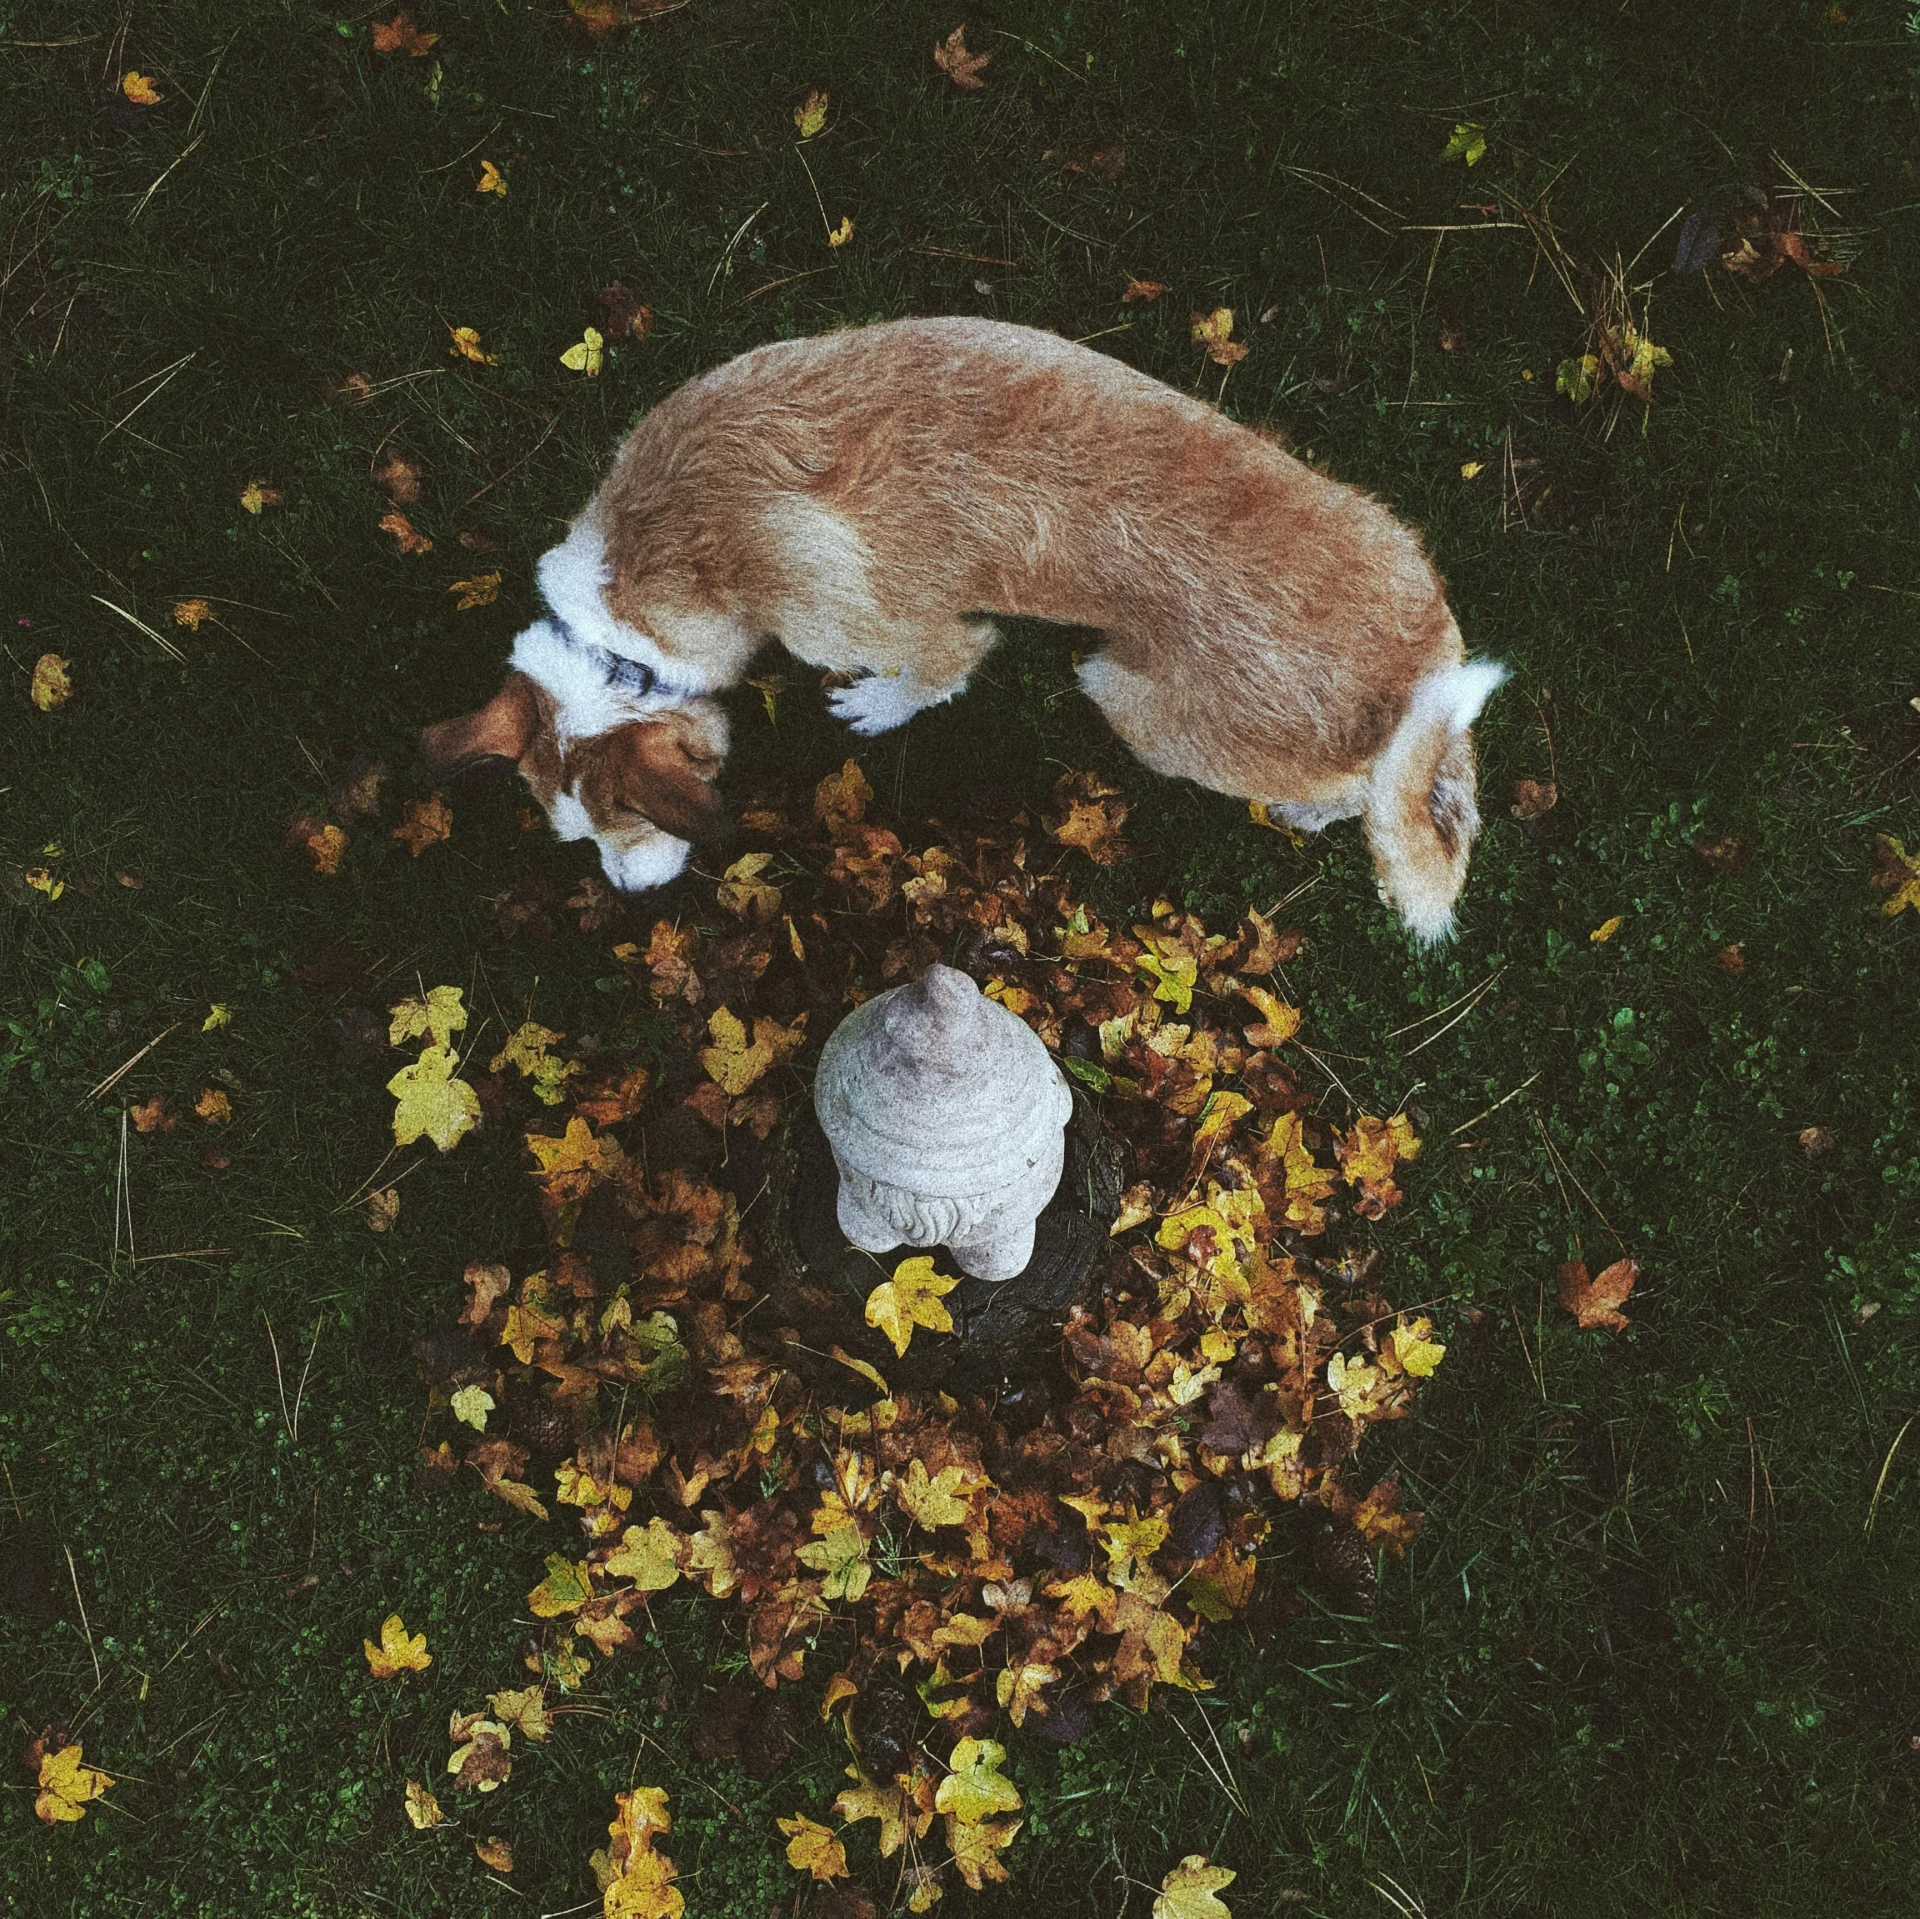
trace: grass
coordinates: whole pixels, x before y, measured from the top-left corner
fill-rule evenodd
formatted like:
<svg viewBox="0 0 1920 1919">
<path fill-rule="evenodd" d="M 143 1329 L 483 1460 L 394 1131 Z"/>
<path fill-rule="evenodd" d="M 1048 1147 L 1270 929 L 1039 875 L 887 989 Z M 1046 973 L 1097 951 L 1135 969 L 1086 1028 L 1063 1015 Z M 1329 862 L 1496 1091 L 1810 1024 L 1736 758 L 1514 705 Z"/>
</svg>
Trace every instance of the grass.
<svg viewBox="0 0 1920 1919">
<path fill-rule="evenodd" d="M 555 1535 L 464 1488 L 430 1502 L 411 1483 L 425 1394 L 409 1351 L 475 1254 L 537 1250 L 537 1220 L 508 1139 L 398 1162 L 400 1222 L 376 1238 L 354 1198 L 387 1151 L 385 1065 L 343 1067 L 323 1035 L 344 997 L 293 972 L 342 940 L 378 960 L 366 1001 L 452 979 L 495 1021 L 603 1031 L 626 1015 L 605 937 L 504 942 L 488 902 L 523 871 L 578 877 L 583 853 L 522 832 L 505 788 L 457 791 L 455 839 L 420 858 L 368 834 L 329 881 L 282 848 L 284 821 L 361 752 L 386 757 L 409 794 L 414 731 L 490 692 L 548 546 L 631 419 L 683 379 L 761 340 L 913 312 L 977 311 L 1051 327 L 1213 394 L 1186 316 L 1225 303 L 1250 349 L 1223 398 L 1426 528 L 1472 646 L 1516 668 L 1478 734 L 1487 825 L 1456 943 L 1417 955 L 1377 905 L 1350 828 L 1300 848 L 1129 764 L 1073 697 L 1058 639 L 1024 632 L 964 701 L 862 751 L 877 787 L 926 808 L 989 776 L 1033 800 L 1064 761 L 1125 780 L 1140 850 L 1109 882 L 1123 903 L 1172 888 L 1206 913 L 1291 893 L 1311 1040 L 1371 1111 L 1410 1097 L 1430 1145 L 1378 1239 L 1396 1299 L 1437 1301 L 1449 1359 L 1386 1451 L 1431 1517 L 1370 1623 L 1315 1612 L 1263 1658 L 1216 1632 L 1212 1692 L 1140 1718 L 1115 1709 L 1078 1748 L 1008 1738 L 1028 1813 L 1010 1888 L 978 1909 L 1138 1914 L 1183 1853 L 1231 1865 L 1236 1914 L 1743 1915 L 1912 1912 L 1920 1705 L 1918 1440 L 1886 1462 L 1920 1400 L 1918 916 L 1880 919 L 1866 881 L 1875 831 L 1920 838 L 1913 751 L 1920 15 L 1880 2 L 1601 11 L 1537 5 L 769 4 L 708 0 L 590 47 L 547 7 L 416 5 L 442 42 L 423 60 L 374 54 L 366 16 L 176 0 L 129 11 L 0 2 L 0 114 L 9 129 L 0 368 L 0 883 L 0 1436 L 16 1603 L 0 1615 L 0 1708 L 12 1747 L 61 1720 L 120 1781 L 80 1826 L 43 1827 L 13 1756 L 0 1806 L 0 1914 L 516 1914 L 580 1908 L 615 1789 L 666 1785 L 690 1910 L 755 1918 L 796 1908 L 773 1817 L 829 1802 L 845 1756 L 813 1734 L 772 1787 L 685 1758 L 690 1686 L 743 1657 L 721 1608 L 675 1593 L 644 1652 L 595 1674 L 581 1711 L 463 1826 L 513 1841 L 511 1882 L 401 1818 L 402 1781 L 440 1776 L 444 1715 L 513 1680 L 522 1599 Z M 1842 278 L 1672 276 L 1669 216 L 1767 178 L 1773 153 L 1825 190 L 1852 237 Z M 1550 219 L 1589 307 L 1598 272 L 1630 262 L 1635 314 L 1673 354 L 1650 407 L 1555 395 L 1588 325 L 1526 226 L 1457 233 L 1465 201 Z M 824 773 L 846 746 L 791 668 L 776 727 L 745 697 L 738 764 Z M 1558 1262 L 1626 1247 L 1646 1270 L 1624 1334 L 1580 1333 L 1553 1300 Z M 591 383 L 556 364 L 619 276 L 657 316 Z M 397 554 L 366 472 L 382 445 L 423 461 L 429 555 Z M 403 1687 L 368 1682 L 358 1644 L 392 1609 L 430 1637 L 434 1667 Z M 128 1137 L 123 1102 L 218 1085 L 234 1124 Z M 964 12 L 986 89 L 962 94 L 929 58 Z M 44 715 L 25 696 L 41 651 L 73 660 L 73 701 Z M 1554 776 L 1560 803 L 1528 831 L 1506 814 L 1511 783 Z M 456 613 L 446 584 L 488 566 L 505 575 L 497 606 Z M 158 77 L 159 107 L 101 106 L 122 64 Z M 833 104 L 802 165 L 790 112 L 812 86 Z M 1486 127 L 1478 166 L 1438 158 L 1456 122 Z M 447 327 L 466 325 L 499 364 L 449 359 Z M 1729 835 L 1751 855 L 1724 873 L 1693 849 Z M 220 624 L 176 630 L 172 603 L 199 594 Z M 1130 275 L 1173 287 L 1157 305 L 1120 305 Z M 256 519 L 236 499 L 257 477 L 283 496 Z M 504 168 L 505 200 L 473 192 L 482 157 Z M 360 407 L 326 397 L 356 371 L 376 389 Z M 163 1033 L 109 1093 L 88 1090 Z"/>
</svg>

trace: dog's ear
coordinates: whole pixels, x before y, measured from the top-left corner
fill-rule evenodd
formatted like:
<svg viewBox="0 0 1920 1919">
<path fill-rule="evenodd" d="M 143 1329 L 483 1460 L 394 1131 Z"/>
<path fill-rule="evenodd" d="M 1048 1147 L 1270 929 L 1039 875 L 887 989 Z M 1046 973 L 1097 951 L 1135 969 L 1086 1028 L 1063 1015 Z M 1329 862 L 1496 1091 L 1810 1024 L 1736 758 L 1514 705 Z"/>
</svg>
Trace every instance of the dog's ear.
<svg viewBox="0 0 1920 1919">
<path fill-rule="evenodd" d="M 524 673 L 510 673 L 499 694 L 485 706 L 472 713 L 443 721 L 424 730 L 420 738 L 421 754 L 431 772 L 438 775 L 453 773 L 484 759 L 501 758 L 517 764 L 524 755 L 536 730 L 540 713 L 533 683 Z"/>
<path fill-rule="evenodd" d="M 591 758 L 580 774 L 579 789 L 591 816 L 598 818 L 605 806 L 632 808 L 675 837 L 691 840 L 711 836 L 725 824 L 725 811 L 715 786 L 723 761 L 678 715 L 668 714 L 658 719 L 628 723 L 584 744 Z"/>
</svg>

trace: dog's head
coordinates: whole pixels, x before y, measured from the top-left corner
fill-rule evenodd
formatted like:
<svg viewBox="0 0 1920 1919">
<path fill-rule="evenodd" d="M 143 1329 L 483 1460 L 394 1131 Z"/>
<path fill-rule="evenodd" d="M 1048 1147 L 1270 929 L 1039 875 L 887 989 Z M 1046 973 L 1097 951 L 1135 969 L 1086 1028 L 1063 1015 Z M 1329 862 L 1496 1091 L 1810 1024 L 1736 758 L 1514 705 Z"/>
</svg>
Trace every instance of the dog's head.
<svg viewBox="0 0 1920 1919">
<path fill-rule="evenodd" d="M 553 694 L 525 672 L 513 671 L 494 700 L 475 712 L 431 726 L 421 735 L 421 752 L 431 772 L 443 776 L 488 759 L 510 761 L 524 778 L 560 840 L 593 839 L 609 881 L 624 892 L 664 885 L 683 871 L 693 839 L 712 835 L 725 821 L 715 784 L 729 743 L 725 713 L 711 698 L 692 697 L 590 734 L 568 737 L 559 726 L 561 709 Z"/>
</svg>

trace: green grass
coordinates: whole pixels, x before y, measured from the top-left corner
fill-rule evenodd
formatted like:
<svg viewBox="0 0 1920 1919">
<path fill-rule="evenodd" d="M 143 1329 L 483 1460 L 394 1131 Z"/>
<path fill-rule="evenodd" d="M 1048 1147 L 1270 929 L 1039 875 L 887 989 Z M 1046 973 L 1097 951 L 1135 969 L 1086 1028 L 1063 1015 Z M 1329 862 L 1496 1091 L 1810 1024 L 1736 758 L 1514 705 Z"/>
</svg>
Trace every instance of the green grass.
<svg viewBox="0 0 1920 1919">
<path fill-rule="evenodd" d="M 1488 819 L 1456 944 L 1418 956 L 1376 902 L 1351 828 L 1297 850 L 1220 802 L 1132 768 L 1076 699 L 1058 641 L 1024 633 L 963 701 L 862 752 L 879 790 L 934 811 L 985 775 L 1034 800 L 1065 761 L 1126 780 L 1140 852 L 1104 882 L 1123 905 L 1172 888 L 1205 913 L 1292 892 L 1309 1034 L 1371 1111 L 1411 1094 L 1430 1145 L 1378 1240 L 1397 1301 L 1438 1300 L 1449 1360 L 1374 1464 L 1399 1466 L 1431 1517 L 1369 1624 L 1314 1613 L 1262 1658 L 1216 1631 L 1212 1693 L 1140 1719 L 1115 1708 L 1077 1749 L 1008 1738 L 1029 1815 L 998 1910 L 1136 1913 L 1182 1853 L 1233 1866 L 1235 1914 L 1716 1915 L 1913 1912 L 1920 1727 L 1920 1440 L 1881 1469 L 1920 1398 L 1918 916 L 1882 920 L 1865 880 L 1876 830 L 1920 840 L 1915 669 L 1920 32 L 1906 5 L 1531 6 L 1020 3 L 966 12 L 987 88 L 963 95 L 930 62 L 961 8 L 707 0 L 594 48 L 567 37 L 560 6 L 416 4 L 439 64 L 373 54 L 365 15 L 179 0 L 134 11 L 122 55 L 169 97 L 143 114 L 101 113 L 117 30 L 97 7 L 0 3 L 6 289 L 0 315 L 0 1151 L 0 1509 L 50 1573 L 53 1620 L 0 1611 L 0 1914 L 522 1914 L 579 1906 L 615 1789 L 666 1785 L 690 1911 L 753 1919 L 794 1906 L 773 1817 L 828 1804 L 845 1757 L 820 1733 L 772 1787 L 686 1759 L 689 1687 L 742 1650 L 727 1610 L 675 1593 L 648 1639 L 465 1826 L 513 1840 L 513 1890 L 486 1877 L 463 1840 L 405 1826 L 402 1781 L 440 1774 L 446 1713 L 514 1679 L 524 1593 L 561 1537 L 462 1487 L 431 1502 L 411 1482 L 426 1393 L 409 1352 L 474 1255 L 531 1256 L 539 1224 L 508 1138 L 407 1166 L 398 1230 L 376 1239 L 351 1198 L 386 1152 L 385 1067 L 340 1066 L 321 1031 L 344 997 L 291 978 L 319 948 L 349 940 L 380 962 L 365 1004 L 448 979 L 493 1019 L 609 1033 L 627 1014 L 604 936 L 505 943 L 487 903 L 521 873 L 584 874 L 583 850 L 522 833 L 507 789 L 457 792 L 454 842 L 419 859 L 368 833 L 333 881 L 302 869 L 280 834 L 357 752 L 386 756 L 407 793 L 415 729 L 488 693 L 548 546 L 635 415 L 686 377 L 765 339 L 914 312 L 981 311 L 1087 337 L 1168 380 L 1215 391 L 1186 315 L 1227 303 L 1251 349 L 1224 398 L 1427 529 L 1471 645 L 1516 668 L 1478 734 Z M 1649 416 L 1555 397 L 1585 324 L 1525 230 L 1434 236 L 1469 200 L 1541 206 L 1584 268 L 1632 261 L 1670 214 L 1764 177 L 1771 149 L 1837 198 L 1854 250 L 1824 300 L 1794 267 L 1762 286 L 1669 274 L 1671 226 L 1631 271 L 1671 352 Z M 78 1827 L 40 1826 L 17 1749 L 61 1719 L 121 1781 Z M 162 1091 L 184 1107 L 220 1073 L 236 1112 L 213 1170 L 198 1122 L 126 1146 L 135 1260 L 114 1252 L 122 1100 Z M 845 745 L 792 671 L 776 729 L 747 694 L 736 765 L 818 777 Z M 1612 1258 L 1616 1233 L 1646 1269 L 1625 1334 L 1580 1333 L 1552 1299 L 1560 1260 Z M 657 328 L 587 383 L 556 364 L 616 275 L 655 308 Z M 423 460 L 429 556 L 397 555 L 366 468 L 383 443 Z M 404 1688 L 368 1682 L 358 1643 L 392 1609 L 429 1635 L 436 1663 Z M 1505 813 L 1511 782 L 1554 770 L 1562 799 L 1533 838 Z M 72 703 L 36 713 L 26 677 L 44 649 L 75 662 Z M 790 110 L 815 85 L 834 103 L 801 167 Z M 1195 1757 L 1204 1713 L 1232 1762 L 1242 1813 Z M 455 613 L 447 582 L 497 565 L 499 605 Z M 295 1443 L 268 1332 L 293 1380 L 317 1334 Z M 1488 128 L 1477 168 L 1437 158 L 1459 120 Z M 447 326 L 478 327 L 495 368 L 449 360 Z M 1721 875 L 1691 847 L 1730 833 L 1752 857 Z M 1502 524 L 1509 450 L 1539 510 Z M 1401 1032 L 1499 972 L 1469 1017 Z M 215 598 L 223 626 L 174 630 L 171 605 Z M 387 385 L 359 408 L 325 397 L 352 372 Z M 1119 305 L 1129 275 L 1171 283 L 1158 306 Z M 235 499 L 256 476 L 285 496 L 256 520 Z M 1122 140 L 1118 179 L 1063 168 Z M 66 881 L 52 904 L 17 881 L 36 862 Z M 505 201 L 473 192 L 482 156 L 506 169 Z M 178 665 L 102 599 L 176 639 Z M 87 1090 L 165 1031 L 109 1096 Z"/>
</svg>

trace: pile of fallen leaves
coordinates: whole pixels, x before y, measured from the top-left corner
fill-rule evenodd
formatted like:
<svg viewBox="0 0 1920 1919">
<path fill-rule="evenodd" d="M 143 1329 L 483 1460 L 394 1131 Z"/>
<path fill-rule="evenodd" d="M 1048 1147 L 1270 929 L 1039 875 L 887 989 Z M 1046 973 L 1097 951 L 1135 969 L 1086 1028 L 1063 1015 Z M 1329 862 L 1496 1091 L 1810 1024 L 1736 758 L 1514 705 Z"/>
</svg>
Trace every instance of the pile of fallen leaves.
<svg viewBox="0 0 1920 1919">
<path fill-rule="evenodd" d="M 1001 1877 L 1021 1798 L 994 1733 L 1004 1719 L 1062 1743 L 1082 1737 L 1103 1700 L 1146 1708 L 1154 1686 L 1202 1689 L 1207 1634 L 1271 1635 L 1304 1606 L 1289 1573 L 1317 1581 L 1337 1605 L 1371 1609 L 1376 1548 L 1402 1552 L 1418 1526 L 1391 1479 L 1368 1488 L 1353 1463 L 1367 1425 L 1400 1418 L 1444 1348 L 1374 1290 L 1379 1257 L 1336 1250 L 1342 1213 L 1378 1218 L 1401 1201 L 1395 1173 L 1420 1150 L 1405 1114 L 1334 1124 L 1297 1080 L 1289 1054 L 1302 1019 L 1277 974 L 1300 943 L 1256 911 L 1221 933 L 1164 900 L 1138 925 L 1112 926 L 1077 898 L 1072 873 L 1117 856 L 1124 801 L 1086 774 L 1067 777 L 1046 819 L 982 828 L 887 825 L 853 762 L 803 803 L 747 811 L 744 850 L 684 913 L 613 949 L 652 1011 L 653 1072 L 610 1046 L 564 1058 L 561 1033 L 523 1025 L 478 1086 L 490 1122 L 522 1125 L 549 1245 L 538 1271 L 470 1264 L 464 1309 L 421 1344 L 450 1433 L 425 1453 L 430 1481 L 471 1466 L 488 1490 L 534 1518 L 569 1507 L 579 1532 L 527 1598 L 545 1633 L 526 1665 L 563 1694 L 632 1643 L 652 1596 L 686 1583 L 739 1608 L 745 1655 L 767 1693 L 736 1685 L 708 1695 L 694 1750 L 777 1771 L 796 1718 L 783 1693 L 826 1665 L 821 1712 L 844 1715 L 857 1766 L 833 1809 L 845 1823 L 875 1820 L 881 1857 L 903 1851 L 913 1909 L 932 1904 L 949 1869 L 974 1888 Z M 880 1369 L 835 1349 L 832 1395 L 814 1385 L 830 1330 L 784 1324 L 755 1232 L 775 1130 L 808 1107 L 810 1061 L 844 1011 L 940 959 L 962 967 L 1040 1036 L 1123 1145 L 1128 1181 L 1090 1306 L 1076 1308 L 1032 1378 L 990 1399 L 891 1389 Z M 866 1315 L 895 1342 L 948 1338 L 941 1258 L 920 1253 L 881 1273 Z M 459 993 L 447 987 L 396 1009 L 393 1037 L 453 1072 Z M 825 1882 L 848 1873 L 841 1837 L 799 1814 L 784 1823 L 794 1866 Z M 947 1863 L 923 1846 L 938 1820 Z"/>
</svg>

